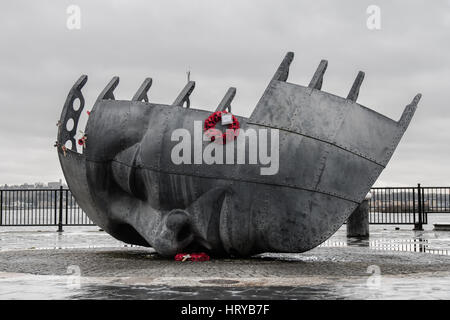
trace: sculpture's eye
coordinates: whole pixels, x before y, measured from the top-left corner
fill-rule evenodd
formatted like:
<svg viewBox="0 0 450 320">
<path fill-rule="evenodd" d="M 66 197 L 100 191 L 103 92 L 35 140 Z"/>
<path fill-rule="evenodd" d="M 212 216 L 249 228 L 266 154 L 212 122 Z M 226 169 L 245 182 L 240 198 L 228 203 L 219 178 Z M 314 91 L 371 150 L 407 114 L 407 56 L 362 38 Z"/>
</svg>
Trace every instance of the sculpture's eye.
<svg viewBox="0 0 450 320">
<path fill-rule="evenodd" d="M 146 198 L 145 185 L 142 180 L 140 176 L 138 168 L 139 164 L 140 144 L 136 144 L 131 147 L 124 150 L 117 154 L 115 158 L 112 161 L 111 166 L 114 179 L 117 184 L 125 191 L 131 195 L 140 199 L 145 200 Z"/>
</svg>

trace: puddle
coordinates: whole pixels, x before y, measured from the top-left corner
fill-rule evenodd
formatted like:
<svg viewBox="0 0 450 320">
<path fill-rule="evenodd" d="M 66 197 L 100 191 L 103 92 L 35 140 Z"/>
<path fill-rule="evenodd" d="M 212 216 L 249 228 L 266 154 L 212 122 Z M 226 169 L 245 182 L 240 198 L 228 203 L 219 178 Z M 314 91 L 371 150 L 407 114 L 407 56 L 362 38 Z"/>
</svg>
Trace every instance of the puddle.
<svg viewBox="0 0 450 320">
<path fill-rule="evenodd" d="M 450 246 L 450 241 L 433 241 L 433 239 L 425 239 L 421 238 L 413 239 L 387 239 L 383 238 L 374 240 L 361 240 L 353 238 L 348 238 L 347 241 L 335 241 L 332 239 L 324 242 L 318 247 L 366 247 L 373 250 L 395 251 L 410 252 L 418 252 L 435 254 L 440 255 L 450 255 L 450 249 L 446 249 Z"/>
<path fill-rule="evenodd" d="M 193 286 L 171 287 L 164 285 L 119 285 L 87 282 L 73 283 L 68 276 L 36 276 L 32 275 L 4 278 L 0 277 L 0 299 L 155 299 L 268 299 L 272 300 L 285 299 L 317 300 L 322 299 L 449 299 L 450 276 L 422 275 L 412 276 L 382 276 L 376 281 L 371 281 L 370 277 L 356 277 L 352 279 L 342 279 L 326 284 L 299 286 L 251 286 L 247 287 L 219 286 Z"/>
<path fill-rule="evenodd" d="M 57 249 L 88 248 L 119 247 L 131 247 L 132 245 L 126 244 L 113 238 L 105 232 L 99 231 L 99 227 L 66 227 L 64 232 L 58 233 L 54 227 L 0 227 L 0 251 L 22 250 Z"/>
</svg>

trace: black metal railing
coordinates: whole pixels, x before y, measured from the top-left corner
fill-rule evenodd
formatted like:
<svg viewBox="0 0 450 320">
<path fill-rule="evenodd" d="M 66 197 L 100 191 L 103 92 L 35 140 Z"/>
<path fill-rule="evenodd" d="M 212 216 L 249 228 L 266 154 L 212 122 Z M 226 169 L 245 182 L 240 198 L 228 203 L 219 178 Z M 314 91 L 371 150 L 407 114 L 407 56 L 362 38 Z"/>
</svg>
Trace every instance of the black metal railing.
<svg viewBox="0 0 450 320">
<path fill-rule="evenodd" d="M 0 189 L 0 226 L 58 226 L 58 231 L 62 231 L 62 226 L 71 226 L 94 225 L 93 223 L 79 206 L 72 195 L 69 189 L 65 189 L 62 186 L 58 189 Z"/>
<path fill-rule="evenodd" d="M 58 226 L 58 231 L 62 231 L 63 226 L 79 226 L 94 225 L 75 200 L 69 189 L 61 187 L 57 189 L 0 189 L 0 226 Z M 428 213 L 450 213 L 450 187 L 423 187 L 419 184 L 415 187 L 394 187 L 372 188 L 369 203 L 369 223 L 374 224 L 413 224 L 417 229 L 421 229 L 423 224 L 428 224 Z"/>
<path fill-rule="evenodd" d="M 428 213 L 450 213 L 450 187 L 422 187 L 419 183 L 416 187 L 393 187 L 371 188 L 371 198 L 369 201 L 369 206 L 370 210 L 369 221 L 372 224 L 414 224 L 416 229 L 422 229 L 422 225 L 428 223 Z"/>
</svg>

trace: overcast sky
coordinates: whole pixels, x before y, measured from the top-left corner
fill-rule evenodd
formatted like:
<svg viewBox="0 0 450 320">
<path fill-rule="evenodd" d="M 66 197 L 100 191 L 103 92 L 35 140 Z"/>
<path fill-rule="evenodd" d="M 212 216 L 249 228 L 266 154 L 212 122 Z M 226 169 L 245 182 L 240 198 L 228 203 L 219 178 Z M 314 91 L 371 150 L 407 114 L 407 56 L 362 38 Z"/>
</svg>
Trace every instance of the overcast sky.
<svg viewBox="0 0 450 320">
<path fill-rule="evenodd" d="M 232 108 L 235 114 L 249 116 L 287 50 L 296 52 L 290 71 L 289 82 L 307 85 L 321 59 L 327 59 L 329 63 L 322 90 L 346 97 L 358 70 L 366 71 L 358 102 L 396 120 L 417 92 L 424 94 L 414 118 L 388 166 L 377 181 L 377 185 L 395 186 L 412 185 L 420 182 L 425 185 L 450 185 L 450 1 L 360 1 L 272 1 L 214 0 L 88 1 L 72 0 L 68 1 L 2 1 L 0 13 L 0 135 L 2 143 L 0 150 L 0 184 L 14 184 L 55 181 L 63 177 L 53 144 L 56 137 L 56 124 L 69 89 L 82 73 L 90 77 L 83 90 L 89 110 L 96 97 L 113 76 L 120 76 L 120 83 L 115 93 L 117 99 L 130 99 L 145 77 L 153 77 L 153 85 L 149 93 L 151 101 L 171 104 L 186 82 L 186 70 L 191 69 L 191 79 L 196 81 L 196 88 L 191 97 L 192 107 L 213 110 L 231 85 L 238 89 Z M 68 5 L 78 5 L 81 10 L 81 30 L 69 30 L 66 26 Z M 366 23 L 369 15 L 365 12 L 370 4 L 381 8 L 381 30 L 368 30 Z M 84 126 L 87 117 L 84 112 L 80 124 Z"/>
</svg>

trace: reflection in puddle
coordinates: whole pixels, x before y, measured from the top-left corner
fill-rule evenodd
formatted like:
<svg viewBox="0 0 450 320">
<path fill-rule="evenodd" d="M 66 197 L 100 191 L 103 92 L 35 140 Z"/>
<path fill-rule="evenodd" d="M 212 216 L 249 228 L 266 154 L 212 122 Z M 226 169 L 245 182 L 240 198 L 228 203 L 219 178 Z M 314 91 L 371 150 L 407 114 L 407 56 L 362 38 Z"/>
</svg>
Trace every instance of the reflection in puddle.
<svg viewBox="0 0 450 320">
<path fill-rule="evenodd" d="M 435 276 L 421 274 L 423 275 L 387 276 L 381 275 L 380 281 L 376 284 L 368 283 L 368 277 L 354 277 L 343 279 L 337 279 L 327 284 L 291 286 L 249 286 L 245 287 L 237 286 L 188 286 L 172 287 L 165 285 L 119 285 L 84 282 L 78 288 L 68 285 L 67 277 L 61 276 L 36 276 L 32 275 L 16 278 L 0 278 L 0 299 L 154 299 L 183 299 L 230 299 L 258 299 L 267 300 L 296 299 L 307 300 L 330 299 L 448 299 L 450 295 L 448 289 L 450 285 L 450 275 Z"/>
<path fill-rule="evenodd" d="M 435 244 L 432 240 L 420 238 L 408 239 L 378 239 L 372 240 L 366 239 L 348 238 L 347 241 L 336 241 L 332 239 L 326 241 L 318 247 L 349 247 L 353 246 L 360 247 L 367 247 L 374 250 L 400 251 L 407 252 L 418 252 L 435 254 L 442 255 L 449 255 L 450 250 L 446 249 L 435 248 L 431 248 L 432 245 Z"/>
<path fill-rule="evenodd" d="M 301 299 L 338 299 L 338 295 L 333 293 L 330 289 L 325 286 L 301 287 L 285 287 L 281 286 L 267 287 L 222 287 L 218 286 L 186 287 L 148 286 L 97 286 L 87 286 L 82 294 L 78 294 L 71 297 L 73 299 L 153 299 L 170 300 L 174 299 L 181 300 L 189 300 L 193 299 L 204 300 L 236 300 L 245 299 L 254 300 Z"/>
<path fill-rule="evenodd" d="M 402 277 L 382 276 L 379 285 L 375 286 L 367 284 L 367 278 L 343 279 L 330 284 L 306 286 L 271 286 L 249 287 L 226 287 L 220 286 L 202 287 L 136 286 L 86 286 L 83 293 L 73 295 L 71 299 L 194 299 L 223 299 L 232 300 L 236 299 L 287 300 L 358 299 L 448 299 L 450 295 L 448 289 L 450 285 L 450 276 L 442 277 L 424 276 L 413 278 L 409 277 Z"/>
<path fill-rule="evenodd" d="M 67 227 L 63 233 L 55 232 L 54 228 L 48 227 L 0 227 L 0 251 L 31 250 L 66 249 L 79 249 L 100 248 L 123 247 L 133 247 L 133 245 L 126 244 L 120 241 L 115 239 L 105 232 L 99 231 L 98 227 Z"/>
</svg>

